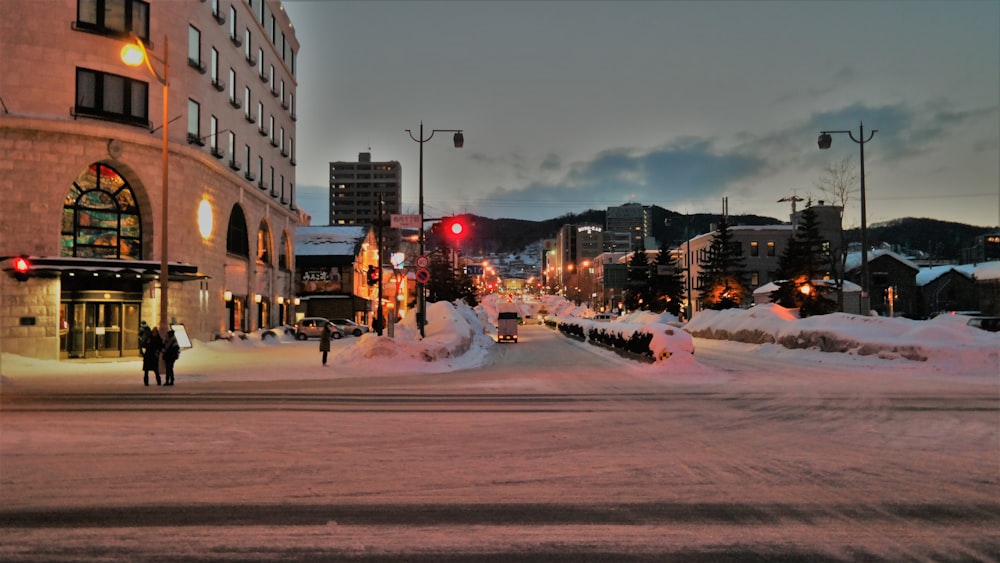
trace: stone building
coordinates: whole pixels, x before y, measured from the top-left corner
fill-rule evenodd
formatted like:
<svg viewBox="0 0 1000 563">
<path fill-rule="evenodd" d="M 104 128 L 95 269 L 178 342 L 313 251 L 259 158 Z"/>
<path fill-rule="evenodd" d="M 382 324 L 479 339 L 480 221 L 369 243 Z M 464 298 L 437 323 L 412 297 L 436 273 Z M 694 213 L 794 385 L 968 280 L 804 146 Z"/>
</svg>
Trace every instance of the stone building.
<svg viewBox="0 0 1000 563">
<path fill-rule="evenodd" d="M 291 23 L 278 0 L 207 2 L 199 0 L 34 0 L 4 4 L 15 11 L 0 18 L 0 155 L 0 188 L 6 194 L 0 217 L 0 344 L 2 352 L 47 359 L 136 355 L 139 323 L 183 325 L 190 338 L 209 339 L 220 332 L 257 330 L 292 320 L 295 225 L 307 219 L 295 206 L 295 65 L 299 47 Z M 120 56 L 125 45 L 142 43 L 148 64 L 127 67 Z M 12 257 L 27 256 L 32 267 L 23 283 L 10 275 Z M 161 313 L 161 277 L 167 278 L 166 314 Z"/>
</svg>

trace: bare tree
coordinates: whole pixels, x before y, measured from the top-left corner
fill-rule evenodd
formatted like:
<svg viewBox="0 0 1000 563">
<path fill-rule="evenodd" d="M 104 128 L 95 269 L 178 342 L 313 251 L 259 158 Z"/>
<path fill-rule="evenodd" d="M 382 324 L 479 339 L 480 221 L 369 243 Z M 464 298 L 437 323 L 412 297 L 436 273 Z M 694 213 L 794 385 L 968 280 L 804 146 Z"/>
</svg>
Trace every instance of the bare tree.
<svg viewBox="0 0 1000 563">
<path fill-rule="evenodd" d="M 830 197 L 833 202 L 841 208 L 840 213 L 841 226 L 839 247 L 830 252 L 831 269 L 835 272 L 839 310 L 843 311 L 844 303 L 843 286 L 848 248 L 848 244 L 843 223 L 844 219 L 844 210 L 858 192 L 858 175 L 855 161 L 850 157 L 845 157 L 841 160 L 830 164 L 825 168 L 822 176 L 815 182 L 815 186 L 823 193 Z"/>
</svg>

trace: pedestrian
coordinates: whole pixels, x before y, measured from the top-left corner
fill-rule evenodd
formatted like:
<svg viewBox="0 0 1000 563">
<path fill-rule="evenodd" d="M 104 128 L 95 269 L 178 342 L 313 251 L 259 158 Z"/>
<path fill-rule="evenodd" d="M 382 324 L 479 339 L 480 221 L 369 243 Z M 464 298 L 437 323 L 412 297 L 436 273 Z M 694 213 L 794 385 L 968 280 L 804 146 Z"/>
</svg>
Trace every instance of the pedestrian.
<svg viewBox="0 0 1000 563">
<path fill-rule="evenodd" d="M 157 327 L 152 327 L 151 331 L 144 344 L 143 359 L 144 385 L 149 386 L 149 371 L 153 371 L 156 378 L 157 385 L 161 385 L 161 379 L 159 371 L 159 364 L 160 354 L 163 348 L 163 342 L 161 338 Z"/>
<path fill-rule="evenodd" d="M 163 356 L 165 368 L 165 380 L 164 385 L 170 386 L 174 385 L 174 365 L 179 357 L 180 351 L 180 347 L 174 330 L 169 330 L 167 334 L 167 338 L 164 344 L 163 352 Z"/>
<path fill-rule="evenodd" d="M 319 348 L 322 353 L 322 365 L 326 366 L 330 349 L 330 344 L 332 332 L 332 323 L 325 324 L 321 335 Z"/>
<path fill-rule="evenodd" d="M 149 337 L 151 330 L 149 326 L 145 320 L 142 320 L 138 331 L 139 347 L 140 356 L 144 356 L 146 341 Z"/>
</svg>

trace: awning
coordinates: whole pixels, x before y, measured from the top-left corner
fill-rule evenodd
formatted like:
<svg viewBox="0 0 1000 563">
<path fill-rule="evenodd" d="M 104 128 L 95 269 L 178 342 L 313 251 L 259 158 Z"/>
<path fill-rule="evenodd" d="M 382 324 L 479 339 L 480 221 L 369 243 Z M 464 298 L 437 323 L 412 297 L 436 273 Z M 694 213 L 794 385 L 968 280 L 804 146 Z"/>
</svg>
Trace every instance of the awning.
<svg viewBox="0 0 1000 563">
<path fill-rule="evenodd" d="M 26 258 L 30 264 L 29 277 L 51 277 L 67 275 L 111 275 L 132 276 L 145 280 L 159 279 L 161 265 L 160 261 L 102 259 L 63 257 L 40 257 L 30 256 Z M 169 262 L 168 267 L 169 280 L 183 282 L 209 278 L 210 276 L 199 272 L 197 266 L 178 262 Z M 0 263 L 0 271 L 13 272 L 13 257 L 6 257 Z"/>
</svg>

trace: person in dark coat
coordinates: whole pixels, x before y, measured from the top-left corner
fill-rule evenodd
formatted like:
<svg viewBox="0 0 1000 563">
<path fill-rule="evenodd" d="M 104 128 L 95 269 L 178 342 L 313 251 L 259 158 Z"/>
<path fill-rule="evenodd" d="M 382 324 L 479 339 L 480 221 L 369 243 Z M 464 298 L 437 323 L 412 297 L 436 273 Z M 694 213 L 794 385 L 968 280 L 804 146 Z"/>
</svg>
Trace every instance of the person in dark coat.
<svg viewBox="0 0 1000 563">
<path fill-rule="evenodd" d="M 153 371 L 156 378 L 157 385 L 161 385 L 161 379 L 159 371 L 159 362 L 160 354 L 163 348 L 163 341 L 161 338 L 157 327 L 153 327 L 143 346 L 143 361 L 144 383 L 147 387 L 149 384 L 149 371 Z"/>
<path fill-rule="evenodd" d="M 332 334 L 331 323 L 327 323 L 324 328 L 320 338 L 319 350 L 322 352 L 322 365 L 326 367 L 329 352 L 330 350 L 330 345 Z"/>
<path fill-rule="evenodd" d="M 165 369 L 165 378 L 164 385 L 170 386 L 174 385 L 174 365 L 179 357 L 180 351 L 180 347 L 174 330 L 169 330 L 167 334 L 167 338 L 164 343 L 163 354 Z"/>
<path fill-rule="evenodd" d="M 139 351 L 142 357 L 145 353 L 145 347 L 146 341 L 149 337 L 151 331 L 151 327 L 147 323 L 145 320 L 142 320 L 138 331 Z"/>
</svg>

